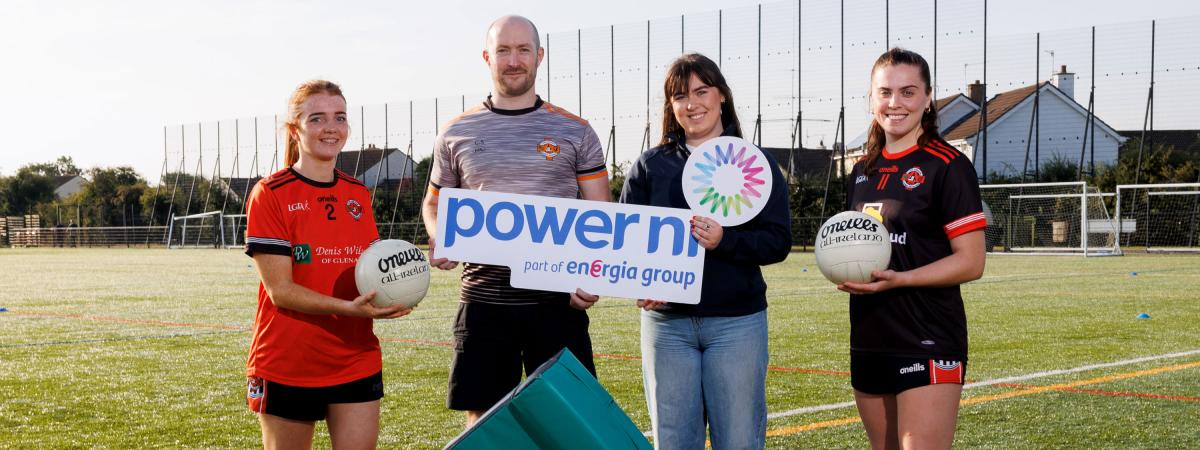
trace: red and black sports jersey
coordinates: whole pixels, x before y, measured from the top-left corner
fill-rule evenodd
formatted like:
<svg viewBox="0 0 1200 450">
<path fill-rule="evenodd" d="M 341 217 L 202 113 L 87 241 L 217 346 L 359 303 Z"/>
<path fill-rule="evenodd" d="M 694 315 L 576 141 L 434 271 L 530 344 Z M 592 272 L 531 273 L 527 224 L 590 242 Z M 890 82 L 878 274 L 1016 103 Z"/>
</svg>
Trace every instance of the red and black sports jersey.
<svg viewBox="0 0 1200 450">
<path fill-rule="evenodd" d="M 353 272 L 358 257 L 378 236 L 368 190 L 360 182 L 338 170 L 332 182 L 318 182 L 306 178 L 288 167 L 256 183 L 247 203 L 246 254 L 251 255 L 262 253 L 289 256 L 292 261 L 292 278 L 294 282 L 318 293 L 346 300 L 353 300 L 358 294 Z M 337 385 L 366 377 L 380 371 L 382 366 L 379 342 L 373 331 L 372 319 L 331 315 L 314 315 L 277 307 L 260 281 L 253 336 L 247 364 L 247 376 L 261 377 L 277 383 L 303 387 L 317 387 Z"/>
<path fill-rule="evenodd" d="M 891 235 L 892 253 L 889 268 L 898 271 L 912 270 L 951 255 L 950 239 L 986 227 L 975 169 L 968 158 L 940 139 L 933 139 L 924 147 L 914 146 L 902 152 L 889 155 L 885 150 L 878 160 L 873 175 L 864 174 L 864 162 L 856 164 L 847 180 L 848 186 L 847 206 L 850 210 L 866 212 L 880 218 Z M 871 295 L 850 295 L 851 353 L 872 352 L 911 357 L 933 357 L 966 360 L 968 343 L 965 313 L 959 285 L 942 288 L 902 288 Z"/>
</svg>

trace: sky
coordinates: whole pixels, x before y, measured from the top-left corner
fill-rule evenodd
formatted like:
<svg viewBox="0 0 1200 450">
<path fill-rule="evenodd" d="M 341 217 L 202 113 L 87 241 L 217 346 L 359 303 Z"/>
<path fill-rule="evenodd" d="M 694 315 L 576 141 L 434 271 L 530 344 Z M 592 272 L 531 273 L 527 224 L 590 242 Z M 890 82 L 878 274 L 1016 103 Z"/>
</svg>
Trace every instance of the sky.
<svg viewBox="0 0 1200 450">
<path fill-rule="evenodd" d="M 10 175 L 23 165 L 69 156 L 82 168 L 129 165 L 154 182 L 163 162 L 163 126 L 280 113 L 292 89 L 301 81 L 314 78 L 332 79 L 342 85 L 351 102 L 377 103 L 488 91 L 491 83 L 480 57 L 486 25 L 501 14 L 518 13 L 533 19 L 543 33 L 551 33 L 756 5 L 746 0 L 610 0 L 599 2 L 446 0 L 411 2 L 383 1 L 146 1 L 6 0 L 0 26 L 0 84 L 8 88 L 0 112 L 0 128 L 7 139 L 0 146 L 0 175 Z M 989 4 L 989 26 L 993 33 L 1022 33 L 1133 21 L 1200 15 L 1200 2 L 1189 0 L 1098 1 L 1076 0 L 992 0 Z M 899 1 L 891 3 L 893 12 L 905 8 Z M 833 1 L 807 0 L 812 3 L 836 5 Z"/>
</svg>

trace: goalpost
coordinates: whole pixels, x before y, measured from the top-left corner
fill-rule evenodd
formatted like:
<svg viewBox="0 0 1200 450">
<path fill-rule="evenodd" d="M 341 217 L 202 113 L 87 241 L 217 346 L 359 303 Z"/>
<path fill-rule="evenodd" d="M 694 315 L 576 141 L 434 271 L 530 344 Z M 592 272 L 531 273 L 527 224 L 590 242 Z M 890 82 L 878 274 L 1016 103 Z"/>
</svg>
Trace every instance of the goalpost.
<svg viewBox="0 0 1200 450">
<path fill-rule="evenodd" d="M 1104 194 L 1082 182 L 1058 182 L 991 185 L 980 185 L 985 212 L 989 214 L 986 238 L 989 253 L 1016 254 L 1107 256 L 1120 254 L 1117 238 L 1117 227 L 1109 213 L 1108 204 L 1113 202 L 1115 194 Z"/>
<path fill-rule="evenodd" d="M 1148 252 L 1200 252 L 1200 183 L 1117 185 L 1117 215 L 1121 246 L 1127 248 L 1143 248 Z"/>
<path fill-rule="evenodd" d="M 166 238 L 166 244 L 168 248 L 233 248 L 243 246 L 246 226 L 246 216 L 242 214 L 225 214 L 220 211 L 211 211 L 202 213 L 183 216 L 171 216 Z"/>
</svg>

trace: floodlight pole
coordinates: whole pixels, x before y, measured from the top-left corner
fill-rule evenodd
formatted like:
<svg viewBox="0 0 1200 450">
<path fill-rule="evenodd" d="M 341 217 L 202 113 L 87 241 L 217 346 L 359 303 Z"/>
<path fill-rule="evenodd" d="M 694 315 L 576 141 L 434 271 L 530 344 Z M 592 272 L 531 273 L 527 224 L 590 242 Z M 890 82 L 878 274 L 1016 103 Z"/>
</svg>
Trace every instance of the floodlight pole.
<svg viewBox="0 0 1200 450">
<path fill-rule="evenodd" d="M 762 146 L 762 113 L 761 109 L 762 89 L 762 5 L 759 3 L 757 14 L 758 17 L 757 30 L 757 112 L 756 117 L 755 130 L 756 145 L 761 148 Z"/>
<path fill-rule="evenodd" d="M 272 158 L 271 168 L 271 172 L 274 173 L 278 168 L 278 152 L 279 148 L 278 141 L 279 134 L 278 119 L 277 113 L 273 118 L 274 152 Z"/>
<path fill-rule="evenodd" d="M 987 130 L 988 126 L 987 117 L 987 106 L 988 102 L 987 89 L 987 41 L 988 9 L 987 5 L 988 1 L 984 0 L 983 5 L 984 12 L 983 17 L 983 84 L 982 88 L 983 94 L 981 102 L 981 116 L 982 156 L 982 182 L 987 183 L 988 174 L 987 171 L 987 153 L 988 143 Z"/>
<path fill-rule="evenodd" d="M 1022 182 L 1025 182 L 1028 175 L 1029 158 L 1031 148 L 1035 153 L 1035 183 L 1037 180 L 1037 150 L 1034 141 L 1038 139 L 1034 134 L 1034 130 L 1035 126 L 1040 126 L 1040 120 L 1038 120 L 1038 115 L 1040 95 L 1040 33 L 1036 33 L 1035 58 L 1035 87 L 1033 107 L 1031 114 L 1030 121 L 1029 130 L 1027 134 L 1027 145 L 1021 178 Z"/>
<path fill-rule="evenodd" d="M 357 156 L 353 176 L 357 178 L 360 174 L 360 165 L 363 153 L 364 153 L 366 148 L 365 139 L 365 106 L 360 106 L 360 137 L 359 135 L 360 143 L 360 150 Z"/>
<path fill-rule="evenodd" d="M 578 100 L 578 114 L 581 118 L 583 116 L 582 89 L 582 78 L 583 80 L 582 61 L 581 29 L 577 29 L 577 72 L 578 76 L 577 78 Z"/>
<path fill-rule="evenodd" d="M 643 137 L 643 152 L 647 150 L 651 147 L 650 136 L 650 104 L 651 100 L 650 87 L 650 81 L 651 61 L 650 57 L 651 21 L 647 19 L 646 24 L 646 112 L 646 119 Z"/>
<path fill-rule="evenodd" d="M 845 0 L 841 0 L 839 17 L 840 22 L 840 103 L 838 124 L 836 137 L 841 151 L 841 159 L 838 164 L 839 168 L 839 180 L 844 180 L 845 176 L 845 170 L 846 148 L 844 124 L 845 116 L 845 23 L 844 8 Z"/>
<path fill-rule="evenodd" d="M 610 115 L 611 125 L 609 139 L 609 149 L 612 159 L 612 165 L 615 170 L 616 167 L 616 156 L 615 152 L 616 142 L 616 124 L 615 99 L 615 26 L 610 25 Z"/>
</svg>

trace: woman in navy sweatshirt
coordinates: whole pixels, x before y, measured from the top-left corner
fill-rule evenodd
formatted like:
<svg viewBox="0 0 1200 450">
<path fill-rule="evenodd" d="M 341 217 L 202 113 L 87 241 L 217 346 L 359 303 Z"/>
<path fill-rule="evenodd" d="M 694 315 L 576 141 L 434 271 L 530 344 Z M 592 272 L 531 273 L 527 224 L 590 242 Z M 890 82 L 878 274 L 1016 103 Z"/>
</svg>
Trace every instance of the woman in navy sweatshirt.
<svg viewBox="0 0 1200 450">
<path fill-rule="evenodd" d="M 774 179 L 765 206 L 756 217 L 743 224 L 725 228 L 709 217 L 693 216 L 691 233 L 706 250 L 701 302 L 693 306 L 645 299 L 637 301 L 641 309 L 641 346 L 645 392 L 657 449 L 704 449 L 707 428 L 713 448 L 764 448 L 766 425 L 765 380 L 768 363 L 768 339 L 766 289 L 760 266 L 784 261 L 791 248 L 791 234 L 787 184 L 774 160 L 765 152 Z M 620 199 L 624 203 L 680 208 L 688 208 L 682 189 L 682 171 L 693 148 L 718 136 L 742 136 L 731 92 L 716 63 L 701 54 L 687 54 L 677 59 L 668 70 L 664 87 L 662 138 L 658 146 L 642 153 L 627 175 Z"/>
</svg>

